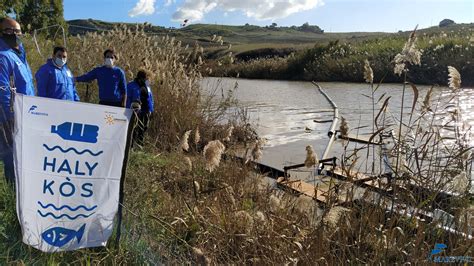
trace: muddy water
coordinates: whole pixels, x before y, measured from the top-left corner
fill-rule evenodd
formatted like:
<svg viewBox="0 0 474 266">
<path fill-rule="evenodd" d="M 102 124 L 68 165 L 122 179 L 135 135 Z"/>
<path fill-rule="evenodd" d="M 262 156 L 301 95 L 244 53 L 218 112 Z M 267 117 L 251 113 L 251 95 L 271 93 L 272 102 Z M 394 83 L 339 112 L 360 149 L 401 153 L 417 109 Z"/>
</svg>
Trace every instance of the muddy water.
<svg viewBox="0 0 474 266">
<path fill-rule="evenodd" d="M 321 155 L 326 147 L 328 139 L 327 133 L 331 123 L 317 123 L 313 120 L 331 120 L 333 115 L 332 108 L 328 102 L 318 91 L 315 86 L 308 82 L 296 82 L 284 81 L 206 78 L 201 82 L 208 92 L 218 88 L 217 92 L 224 95 L 238 83 L 237 87 L 233 92 L 234 96 L 239 100 L 240 104 L 247 108 L 251 123 L 256 126 L 256 130 L 259 136 L 266 138 L 267 142 L 264 148 L 261 163 L 280 169 L 287 165 L 303 163 L 306 155 L 305 149 L 306 145 L 312 145 L 317 153 Z M 371 88 L 366 84 L 332 82 L 328 83 L 320 82 L 319 84 L 339 107 L 340 115 L 346 119 L 352 134 L 369 134 L 372 130 L 371 123 L 373 114 L 371 100 L 366 96 L 371 94 Z M 385 94 L 391 96 L 389 107 L 394 117 L 399 118 L 402 95 L 402 84 L 384 84 L 375 92 L 375 100 Z M 474 126 L 474 90 L 464 89 L 459 103 L 467 125 Z M 413 92 L 412 88 L 407 88 L 405 94 L 404 119 L 407 119 L 410 113 L 413 99 Z M 334 143 L 330 156 L 340 157 L 343 152 L 342 143 Z M 449 88 L 435 88 L 434 100 L 437 96 L 449 97 Z M 419 101 L 421 101 L 430 86 L 418 86 L 419 94 Z"/>
</svg>

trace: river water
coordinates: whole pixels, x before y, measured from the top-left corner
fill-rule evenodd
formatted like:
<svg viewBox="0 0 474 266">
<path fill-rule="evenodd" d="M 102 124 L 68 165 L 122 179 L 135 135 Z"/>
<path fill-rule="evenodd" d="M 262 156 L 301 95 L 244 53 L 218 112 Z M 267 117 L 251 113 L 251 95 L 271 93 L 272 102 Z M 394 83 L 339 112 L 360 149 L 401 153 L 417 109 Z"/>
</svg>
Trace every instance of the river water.
<svg viewBox="0 0 474 266">
<path fill-rule="evenodd" d="M 311 82 L 261 80 L 205 78 L 202 82 L 204 88 L 210 91 L 218 88 L 219 94 L 225 95 L 235 87 L 233 94 L 242 106 L 247 108 L 250 121 L 255 127 L 259 136 L 267 139 L 263 152 L 261 163 L 280 169 L 287 165 L 303 163 L 306 155 L 305 147 L 310 144 L 320 156 L 326 147 L 328 140 L 327 134 L 331 123 L 317 123 L 313 120 L 332 120 L 333 110 L 329 103 Z M 338 106 L 340 115 L 347 120 L 351 134 L 369 134 L 372 130 L 372 104 L 369 96 L 372 90 L 368 84 L 331 82 L 320 82 L 319 84 Z M 391 96 L 389 103 L 389 109 L 397 119 L 400 115 L 402 92 L 402 84 L 382 84 L 375 93 L 375 99 L 379 99 L 382 95 Z M 463 117 L 467 125 L 474 126 L 474 89 L 464 88 L 461 94 L 460 103 Z M 405 96 L 404 117 L 408 118 L 410 113 L 414 95 L 412 88 L 407 86 Z M 450 95 L 449 89 L 444 87 L 435 87 L 432 100 L 439 96 L 445 98 Z M 342 143 L 336 143 L 331 150 L 330 156 L 340 157 L 343 152 Z M 419 97 L 418 101 L 422 101 L 430 86 L 418 85 Z M 381 102 L 376 108 L 376 114 L 382 104 Z"/>
</svg>

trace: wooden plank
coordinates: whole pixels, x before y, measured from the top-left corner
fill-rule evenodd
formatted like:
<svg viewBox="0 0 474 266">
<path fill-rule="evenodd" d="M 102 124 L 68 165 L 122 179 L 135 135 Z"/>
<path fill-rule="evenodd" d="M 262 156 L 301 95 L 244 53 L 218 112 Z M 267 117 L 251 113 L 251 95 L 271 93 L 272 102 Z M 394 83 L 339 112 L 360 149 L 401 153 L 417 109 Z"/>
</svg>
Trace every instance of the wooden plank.
<svg viewBox="0 0 474 266">
<path fill-rule="evenodd" d="M 377 145 L 381 145 L 382 144 L 378 142 L 374 142 L 374 138 L 370 141 L 369 142 L 370 136 L 368 135 L 350 135 L 352 134 L 346 135 L 341 135 L 341 133 L 338 137 L 339 139 L 343 139 L 351 141 L 360 143 Z"/>
<path fill-rule="evenodd" d="M 277 181 L 278 185 L 284 188 L 284 189 L 288 189 L 293 191 L 307 196 L 313 198 L 313 199 L 323 203 L 327 203 L 329 193 L 331 189 L 329 185 L 328 185 L 323 182 L 319 183 L 315 186 L 301 180 L 295 179 L 290 180 L 289 179 L 285 180 Z M 339 193 L 337 199 L 338 203 L 344 201 L 345 197 L 345 193 Z M 329 178 L 325 176 L 321 178 Z"/>
<path fill-rule="evenodd" d="M 362 173 L 354 171 L 349 171 L 349 175 L 348 173 L 340 167 L 335 167 L 334 169 L 330 170 L 328 170 L 329 174 L 333 174 L 335 178 L 337 178 L 346 181 L 352 182 L 357 185 L 367 186 L 375 189 L 381 192 L 388 192 L 390 191 L 383 186 L 388 184 L 387 183 L 383 181 L 381 182 L 382 186 L 380 186 L 379 181 L 377 176 L 368 176 Z"/>
</svg>

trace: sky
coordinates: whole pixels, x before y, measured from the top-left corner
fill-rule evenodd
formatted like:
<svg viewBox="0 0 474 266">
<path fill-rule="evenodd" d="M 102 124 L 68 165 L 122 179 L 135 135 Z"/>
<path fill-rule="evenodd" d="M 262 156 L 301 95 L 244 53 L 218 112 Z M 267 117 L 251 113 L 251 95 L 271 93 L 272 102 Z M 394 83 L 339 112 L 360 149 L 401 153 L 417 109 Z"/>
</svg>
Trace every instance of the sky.
<svg viewBox="0 0 474 266">
<path fill-rule="evenodd" d="M 448 18 L 453 20 L 457 23 L 474 23 L 474 0 L 64 0 L 64 13 L 66 20 L 91 18 L 111 22 L 126 22 L 139 23 L 148 22 L 154 25 L 179 28 L 185 19 L 190 24 L 202 23 L 215 24 L 238 25 L 247 24 L 264 26 L 275 23 L 279 26 L 301 25 L 306 22 L 312 25 L 317 25 L 327 32 L 373 32 L 377 31 L 390 32 L 413 29 L 417 24 L 419 29 L 437 25 L 443 19 Z"/>
</svg>

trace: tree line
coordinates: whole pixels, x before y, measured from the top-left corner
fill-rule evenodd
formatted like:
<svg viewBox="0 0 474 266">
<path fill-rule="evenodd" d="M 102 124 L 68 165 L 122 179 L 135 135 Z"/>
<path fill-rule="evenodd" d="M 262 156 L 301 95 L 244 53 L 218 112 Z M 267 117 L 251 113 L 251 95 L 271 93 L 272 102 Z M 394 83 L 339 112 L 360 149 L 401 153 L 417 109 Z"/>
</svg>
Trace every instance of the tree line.
<svg viewBox="0 0 474 266">
<path fill-rule="evenodd" d="M 16 19 L 22 26 L 22 31 L 29 32 L 50 26 L 59 25 L 63 27 L 67 30 L 67 25 L 64 19 L 64 13 L 63 0 L 2 0 L 0 3 L 0 17 L 10 16 Z M 50 34 L 54 34 L 58 28 L 52 28 L 44 30 Z"/>
</svg>

